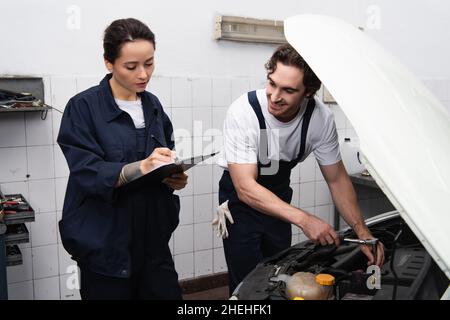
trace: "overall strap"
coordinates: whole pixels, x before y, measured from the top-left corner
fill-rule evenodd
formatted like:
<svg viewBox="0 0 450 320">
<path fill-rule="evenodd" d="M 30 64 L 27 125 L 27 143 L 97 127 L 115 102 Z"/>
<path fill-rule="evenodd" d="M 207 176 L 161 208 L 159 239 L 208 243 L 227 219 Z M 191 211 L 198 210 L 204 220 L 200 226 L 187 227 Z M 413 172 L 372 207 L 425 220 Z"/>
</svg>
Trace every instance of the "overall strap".
<svg viewBox="0 0 450 320">
<path fill-rule="evenodd" d="M 258 161 L 260 165 L 269 165 L 268 152 L 268 137 L 264 118 L 260 104 L 257 97 L 256 91 L 249 91 L 248 94 L 248 100 L 254 111 L 258 119 L 260 131 L 260 139 L 258 155 L 259 161 Z M 265 155 L 261 154 L 263 149 L 267 150 Z M 260 148 L 263 146 L 265 148 Z"/>
<path fill-rule="evenodd" d="M 303 120 L 301 132 L 301 138 L 299 154 L 295 160 L 295 165 L 300 161 L 304 154 L 306 145 L 306 138 L 311 117 L 315 107 L 315 102 L 314 98 L 310 98 L 312 99 L 309 99 L 305 113 L 303 117 Z"/>
<path fill-rule="evenodd" d="M 258 119 L 260 129 L 266 129 L 265 121 L 262 112 L 260 104 L 257 98 L 256 91 L 250 91 L 252 92 L 248 92 L 248 98 L 249 102 L 253 109 Z"/>
</svg>

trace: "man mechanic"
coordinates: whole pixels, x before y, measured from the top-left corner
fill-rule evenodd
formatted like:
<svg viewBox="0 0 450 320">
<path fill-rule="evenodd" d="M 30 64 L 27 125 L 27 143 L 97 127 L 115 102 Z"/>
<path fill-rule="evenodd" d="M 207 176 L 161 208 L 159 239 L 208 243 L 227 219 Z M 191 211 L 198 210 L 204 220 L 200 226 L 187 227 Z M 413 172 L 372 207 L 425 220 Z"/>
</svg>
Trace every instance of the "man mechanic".
<svg viewBox="0 0 450 320">
<path fill-rule="evenodd" d="M 340 241 L 336 231 L 326 222 L 302 209 L 291 206 L 292 192 L 290 185 L 291 170 L 312 152 L 316 159 L 329 188 L 335 205 L 347 223 L 352 227 L 359 239 L 369 239 L 373 238 L 361 215 L 354 189 L 340 157 L 338 138 L 332 111 L 313 96 L 321 86 L 321 82 L 304 60 L 291 45 L 285 44 L 277 49 L 265 66 L 267 70 L 267 88 L 246 93 L 233 102 L 229 108 L 224 123 L 224 146 L 217 163 L 225 169 L 219 184 L 219 203 L 218 214 L 213 223 L 222 237 L 229 276 L 230 295 L 249 272 L 263 259 L 287 248 L 291 245 L 291 223 L 300 228 L 309 239 L 321 245 L 334 244 L 339 245 Z M 382 265 L 384 258 L 384 248 L 380 241 L 377 246 L 376 261 L 369 246 L 362 244 L 361 249 L 368 259 L 368 264 Z"/>
</svg>

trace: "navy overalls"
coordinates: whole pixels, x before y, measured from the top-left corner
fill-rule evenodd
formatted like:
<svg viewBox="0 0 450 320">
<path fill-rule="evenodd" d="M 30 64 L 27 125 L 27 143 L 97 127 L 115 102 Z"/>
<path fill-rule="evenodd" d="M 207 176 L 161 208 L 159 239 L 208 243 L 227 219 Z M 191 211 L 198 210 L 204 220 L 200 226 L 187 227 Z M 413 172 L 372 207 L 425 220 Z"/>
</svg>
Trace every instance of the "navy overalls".
<svg viewBox="0 0 450 320">
<path fill-rule="evenodd" d="M 107 75 L 98 86 L 93 87 L 77 95 L 71 99 L 65 109 L 58 137 L 58 142 L 67 160 L 70 172 L 64 205 L 62 219 L 59 223 L 61 238 L 64 247 L 81 268 L 81 295 L 85 299 L 181 299 L 181 293 L 168 242 L 179 221 L 179 197 L 173 194 L 173 190 L 163 183 L 134 187 L 132 183 L 119 188 L 114 187 L 124 164 L 144 159 L 152 153 L 154 148 L 163 147 L 174 148 L 172 137 L 172 126 L 157 97 L 145 91 L 141 95 L 146 128 L 137 130 L 129 114 L 119 109 L 114 100 L 109 84 L 111 75 Z"/>
<path fill-rule="evenodd" d="M 228 171 L 225 169 L 219 183 L 219 204 L 228 200 L 228 206 L 234 220 L 234 224 L 227 223 L 229 237 L 223 241 L 229 276 L 230 296 L 236 287 L 245 277 L 261 260 L 285 249 L 291 245 L 292 232 L 290 224 L 279 219 L 259 212 L 239 200 Z M 268 141 L 264 117 L 255 91 L 248 92 L 248 99 L 258 119 L 260 130 L 260 142 L 258 158 L 258 175 L 257 182 L 272 192 L 285 202 L 290 204 L 292 197 L 292 190 L 290 186 L 290 179 L 291 171 L 303 157 L 307 132 L 309 124 L 315 105 L 314 99 L 310 99 L 303 117 L 300 151 L 297 157 L 290 161 L 279 160 L 277 174 L 267 175 L 261 174 L 261 170 L 270 166 L 274 162 L 268 160 L 268 154 L 261 154 L 261 150 L 268 150 L 267 146 L 263 149 L 262 144 Z"/>
</svg>

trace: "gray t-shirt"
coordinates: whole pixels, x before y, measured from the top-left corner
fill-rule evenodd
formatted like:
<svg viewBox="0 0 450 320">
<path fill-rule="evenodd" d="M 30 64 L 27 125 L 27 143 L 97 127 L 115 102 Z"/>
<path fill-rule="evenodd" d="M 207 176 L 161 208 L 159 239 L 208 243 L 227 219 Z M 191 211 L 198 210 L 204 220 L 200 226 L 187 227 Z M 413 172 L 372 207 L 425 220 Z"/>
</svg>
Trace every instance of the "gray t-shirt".
<svg viewBox="0 0 450 320">
<path fill-rule="evenodd" d="M 227 112 L 223 128 L 223 150 L 218 157 L 218 164 L 225 169 L 228 162 L 241 164 L 250 163 L 257 163 L 260 134 L 259 123 L 256 115 L 248 101 L 248 95 L 244 94 L 232 103 Z M 279 160 L 290 161 L 296 158 L 300 149 L 301 131 L 304 113 L 306 109 L 306 99 L 302 105 L 298 114 L 294 119 L 286 123 L 278 120 L 268 112 L 267 98 L 265 89 L 257 90 L 257 95 L 265 120 L 269 142 L 268 152 L 270 160 Z M 312 151 L 320 165 L 325 165 L 335 164 L 341 160 L 337 132 L 332 111 L 316 98 L 316 105 L 311 118 L 306 139 L 305 152 L 301 160 L 302 162 Z"/>
</svg>

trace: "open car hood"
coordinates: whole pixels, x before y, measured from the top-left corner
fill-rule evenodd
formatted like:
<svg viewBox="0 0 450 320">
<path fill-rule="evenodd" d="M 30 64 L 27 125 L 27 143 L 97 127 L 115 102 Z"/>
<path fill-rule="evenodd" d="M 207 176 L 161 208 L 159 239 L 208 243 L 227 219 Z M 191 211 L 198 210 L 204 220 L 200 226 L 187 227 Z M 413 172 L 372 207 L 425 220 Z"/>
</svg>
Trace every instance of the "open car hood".
<svg viewBox="0 0 450 320">
<path fill-rule="evenodd" d="M 302 56 L 328 89 L 351 122 L 360 139 L 360 148 L 365 166 L 406 222 L 446 275 L 450 277 L 450 116 L 447 110 L 417 78 L 377 43 L 356 27 L 336 18 L 309 14 L 292 17 L 285 20 L 284 25 L 286 39 Z"/>
</svg>

